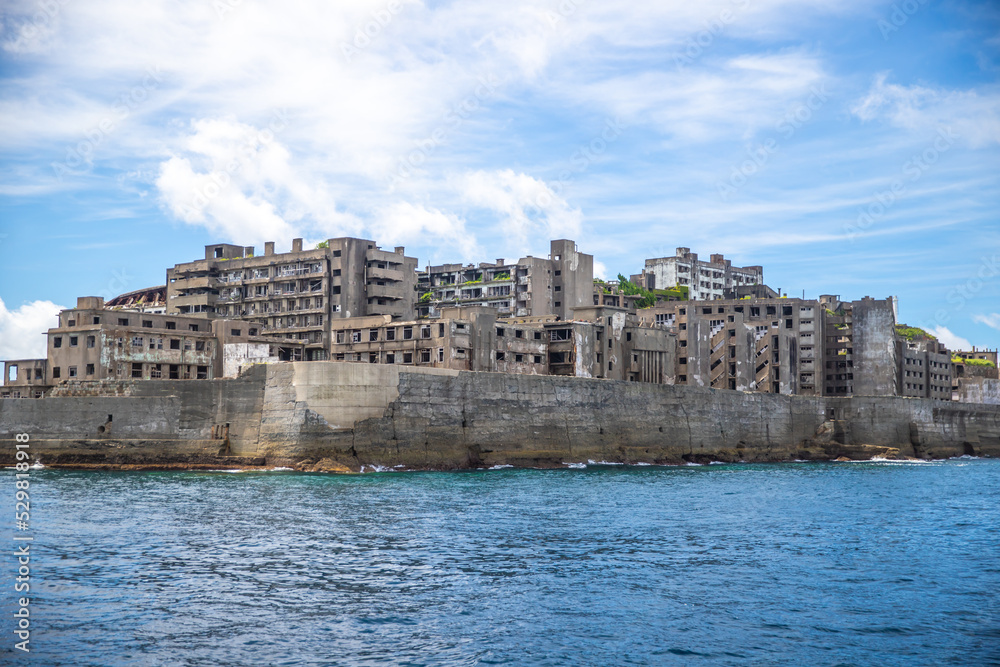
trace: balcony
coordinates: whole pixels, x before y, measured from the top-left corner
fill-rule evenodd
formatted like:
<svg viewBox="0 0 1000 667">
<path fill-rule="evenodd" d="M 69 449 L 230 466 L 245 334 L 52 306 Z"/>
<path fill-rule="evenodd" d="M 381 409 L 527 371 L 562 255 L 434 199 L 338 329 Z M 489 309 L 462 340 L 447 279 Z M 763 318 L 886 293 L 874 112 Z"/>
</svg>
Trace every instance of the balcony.
<svg viewBox="0 0 1000 667">
<path fill-rule="evenodd" d="M 389 280 L 399 282 L 404 282 L 404 276 L 403 271 L 391 269 L 382 269 L 373 267 L 367 269 L 368 276 L 370 279 L 381 280 Z"/>
<path fill-rule="evenodd" d="M 403 285 L 370 285 L 366 285 L 366 295 L 370 298 L 381 298 L 402 299 L 404 291 Z"/>
<path fill-rule="evenodd" d="M 199 276 L 188 278 L 178 277 L 174 285 L 176 289 L 192 289 L 207 288 L 215 285 L 219 281 L 215 278 L 211 278 L 207 276 Z"/>
</svg>

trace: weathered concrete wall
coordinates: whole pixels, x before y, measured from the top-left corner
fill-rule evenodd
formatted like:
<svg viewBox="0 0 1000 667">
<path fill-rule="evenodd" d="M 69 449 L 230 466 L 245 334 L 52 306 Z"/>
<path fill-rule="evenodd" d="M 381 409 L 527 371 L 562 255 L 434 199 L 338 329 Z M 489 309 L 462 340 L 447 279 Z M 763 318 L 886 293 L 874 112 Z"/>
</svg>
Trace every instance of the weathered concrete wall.
<svg viewBox="0 0 1000 667">
<path fill-rule="evenodd" d="M 361 465 L 454 468 L 498 465 L 551 466 L 586 460 L 660 463 L 713 460 L 773 461 L 794 459 L 869 458 L 873 455 L 939 457 L 970 453 L 1000 456 L 1000 406 L 951 403 L 931 400 L 870 397 L 838 398 L 805 397 L 566 377 L 513 375 L 332 362 L 304 362 L 252 367 L 238 379 L 188 382 L 148 381 L 134 383 L 132 395 L 115 397 L 72 397 L 0 401 L 0 431 L 5 439 L 16 433 L 28 432 L 44 463 L 204 461 L 221 454 L 283 465 L 329 460 L 356 471 Z M 14 447 L 0 449 L 6 459 Z"/>
<path fill-rule="evenodd" d="M 866 298 L 860 301 L 852 301 L 853 327 L 853 391 L 855 396 L 891 396 L 898 395 L 897 384 L 897 352 L 895 342 L 895 314 L 891 300 L 877 300 Z"/>
<path fill-rule="evenodd" d="M 961 378 L 958 382 L 959 389 L 958 391 L 960 400 L 964 402 L 981 404 L 996 405 L 1000 405 L 1000 380 L 981 377 L 975 378 Z"/>
</svg>

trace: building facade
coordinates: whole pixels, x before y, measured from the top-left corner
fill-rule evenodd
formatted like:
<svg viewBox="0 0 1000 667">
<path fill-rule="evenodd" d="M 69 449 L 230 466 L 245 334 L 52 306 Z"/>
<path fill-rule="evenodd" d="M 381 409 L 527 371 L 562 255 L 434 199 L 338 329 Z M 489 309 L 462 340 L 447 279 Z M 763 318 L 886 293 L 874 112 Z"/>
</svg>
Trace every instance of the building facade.
<svg viewBox="0 0 1000 667">
<path fill-rule="evenodd" d="M 304 346 L 297 340 L 282 341 L 259 335 L 257 328 L 245 322 L 107 309 L 101 297 L 79 297 L 77 307 L 59 312 L 57 326 L 47 331 L 47 359 L 11 361 L 5 363 L 4 397 L 39 397 L 52 387 L 67 382 L 158 379 L 203 380 L 236 375 L 246 364 L 302 360 Z"/>
<path fill-rule="evenodd" d="M 763 268 L 759 266 L 735 267 L 720 254 L 712 254 L 708 262 L 698 259 L 697 253 L 691 253 L 689 248 L 679 246 L 676 250 L 675 256 L 647 259 L 642 273 L 631 277 L 631 281 L 648 289 L 668 289 L 678 286 L 688 286 L 690 300 L 716 300 L 725 298 L 725 291 L 751 285 L 763 284 Z"/>
<path fill-rule="evenodd" d="M 677 331 L 676 383 L 734 390 L 809 395 L 851 395 L 869 391 L 873 395 L 896 395 L 895 326 L 895 305 L 893 299 L 843 302 L 837 296 L 825 295 L 818 300 L 779 298 L 753 298 L 663 303 L 639 311 L 640 320 Z M 856 363 L 858 356 L 866 359 L 863 364 Z"/>
<path fill-rule="evenodd" d="M 951 353 L 944 345 L 933 339 L 908 340 L 898 335 L 896 342 L 898 366 L 897 387 L 899 396 L 919 398 L 931 398 L 939 400 L 951 400 L 953 390 Z"/>
<path fill-rule="evenodd" d="M 419 276 L 418 291 L 421 295 L 417 310 L 420 317 L 437 317 L 443 308 L 455 306 L 475 306 L 495 308 L 499 317 L 536 317 L 552 315 L 561 319 L 569 319 L 574 308 L 590 305 L 593 297 L 593 256 L 579 252 L 572 240 L 552 240 L 550 244 L 550 254 L 547 259 L 528 256 L 513 263 L 507 263 L 502 259 L 476 265 L 448 264 L 428 267 Z"/>
<path fill-rule="evenodd" d="M 602 306 L 577 309 L 571 321 L 555 317 L 499 319 L 494 308 L 443 308 L 438 318 L 396 323 L 385 317 L 357 318 L 337 321 L 333 326 L 332 358 L 338 361 L 426 366 L 459 370 L 545 375 L 562 375 L 672 384 L 675 364 L 676 336 L 665 329 L 644 324 L 624 310 Z"/>
<path fill-rule="evenodd" d="M 373 241 L 353 238 L 328 239 L 324 246 L 304 251 L 301 239 L 293 239 L 291 253 L 275 253 L 273 241 L 266 243 L 264 255 L 254 256 L 254 248 L 224 244 L 205 246 L 205 259 L 177 265 L 167 271 L 167 314 L 243 320 L 256 324 L 260 335 L 284 339 L 293 338 L 304 342 L 307 360 L 328 359 L 331 320 L 360 316 L 387 315 L 396 320 L 413 319 L 417 260 L 404 256 L 404 248 L 399 247 L 393 252 L 382 251 Z"/>
</svg>

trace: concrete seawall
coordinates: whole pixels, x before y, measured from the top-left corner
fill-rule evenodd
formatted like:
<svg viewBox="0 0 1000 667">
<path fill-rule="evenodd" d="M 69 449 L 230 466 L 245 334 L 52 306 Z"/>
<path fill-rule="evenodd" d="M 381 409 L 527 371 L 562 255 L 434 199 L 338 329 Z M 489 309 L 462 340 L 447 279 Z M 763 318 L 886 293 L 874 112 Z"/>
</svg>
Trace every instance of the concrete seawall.
<svg viewBox="0 0 1000 667">
<path fill-rule="evenodd" d="M 883 397 L 815 398 L 575 378 L 478 373 L 334 362 L 303 362 L 253 367 L 235 380 L 135 382 L 117 396 L 70 395 L 38 399 L 0 400 L 0 435 L 6 438 L 1 457 L 8 462 L 13 458 L 13 433 L 29 433 L 32 454 L 48 465 L 216 467 L 220 465 L 283 465 L 358 470 L 362 466 L 450 469 L 499 465 L 554 466 L 581 461 L 672 463 L 715 460 L 775 461 L 797 459 L 870 458 L 875 455 L 938 458 L 967 454 L 1000 456 L 1000 406 Z"/>
</svg>

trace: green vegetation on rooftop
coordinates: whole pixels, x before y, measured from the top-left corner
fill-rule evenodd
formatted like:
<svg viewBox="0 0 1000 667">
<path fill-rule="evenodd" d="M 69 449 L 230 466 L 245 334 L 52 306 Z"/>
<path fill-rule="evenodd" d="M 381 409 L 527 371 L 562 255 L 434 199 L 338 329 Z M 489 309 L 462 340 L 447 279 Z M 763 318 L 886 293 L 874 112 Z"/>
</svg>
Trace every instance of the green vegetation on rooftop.
<svg viewBox="0 0 1000 667">
<path fill-rule="evenodd" d="M 925 338 L 932 340 L 937 340 L 936 337 L 922 329 L 917 327 L 910 327 L 904 324 L 902 324 L 895 327 L 897 334 L 909 341 L 912 341 L 916 339 Z"/>
<path fill-rule="evenodd" d="M 962 364 L 970 366 L 995 367 L 995 365 L 992 361 L 985 359 L 965 359 L 956 356 L 952 358 L 952 362 L 956 364 Z"/>
<path fill-rule="evenodd" d="M 325 249 L 329 248 L 329 244 L 328 240 L 326 241 L 322 241 L 318 243 L 317 244 L 315 248 L 316 249 Z"/>
</svg>

